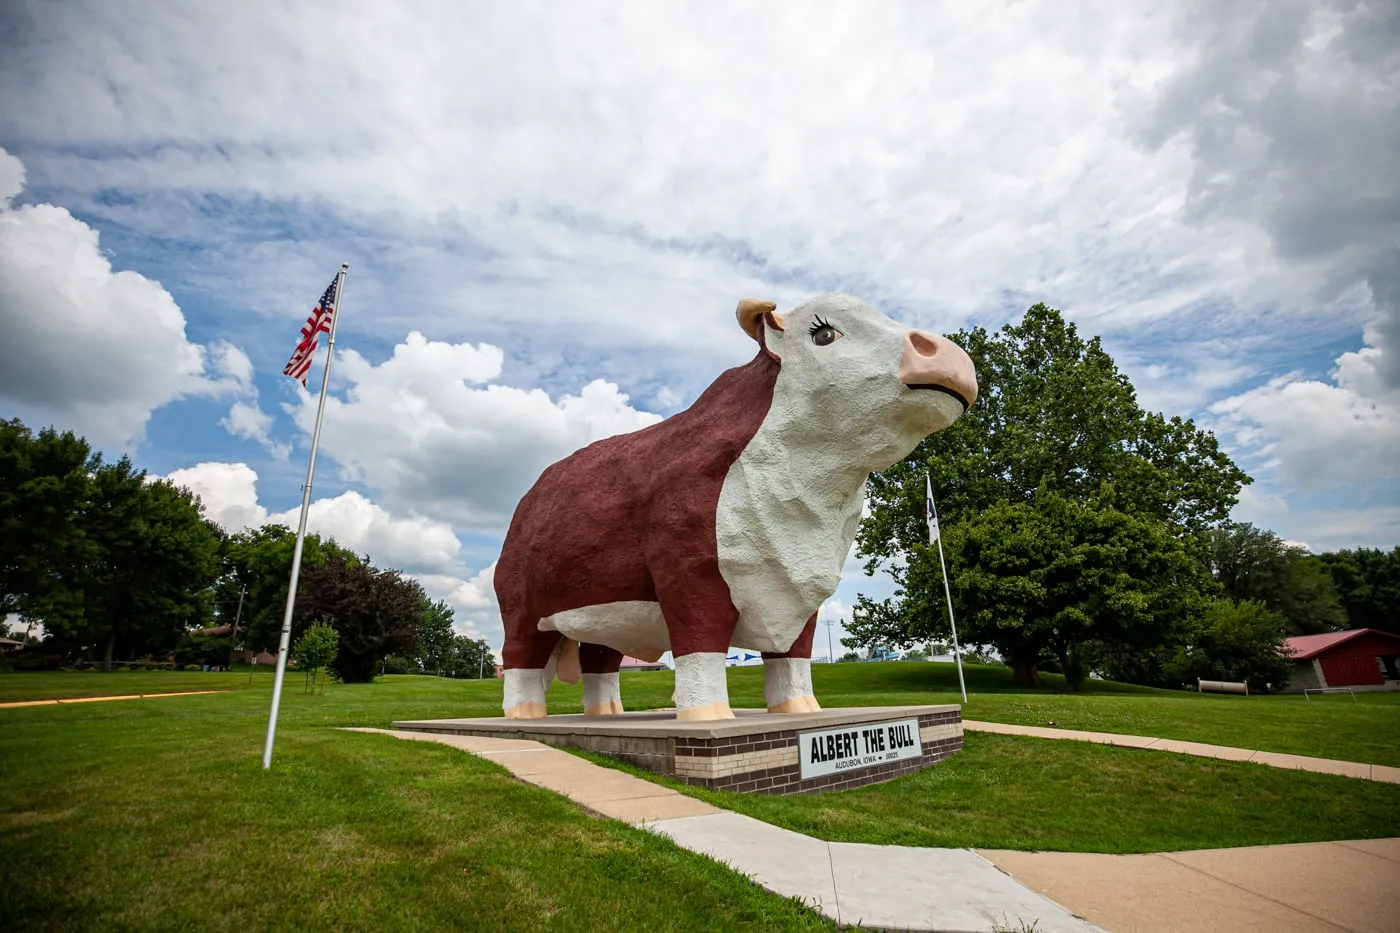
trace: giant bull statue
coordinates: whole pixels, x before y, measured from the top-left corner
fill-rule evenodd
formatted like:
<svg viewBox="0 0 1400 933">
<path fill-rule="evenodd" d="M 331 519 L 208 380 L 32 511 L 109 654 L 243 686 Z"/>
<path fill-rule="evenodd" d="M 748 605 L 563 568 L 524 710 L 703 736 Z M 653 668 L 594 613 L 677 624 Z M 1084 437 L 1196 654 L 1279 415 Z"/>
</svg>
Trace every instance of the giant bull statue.
<svg viewBox="0 0 1400 933">
<path fill-rule="evenodd" d="M 818 607 L 834 592 L 860 519 L 867 476 L 906 457 L 923 438 L 952 424 L 975 401 L 978 383 L 967 353 L 942 336 L 909 329 L 852 296 L 827 293 L 779 316 L 772 302 L 741 301 L 738 322 L 760 347 L 753 361 L 722 373 L 691 407 L 653 426 L 593 443 L 547 468 L 517 507 L 493 578 L 505 627 L 503 705 L 507 718 L 545 717 L 547 690 L 555 676 L 572 683 L 582 676 L 587 714 L 621 713 L 618 669 L 624 653 L 653 660 L 667 649 L 674 655 L 677 719 L 732 719 L 724 669 L 730 646 L 762 652 L 769 713 L 816 711 L 809 664 Z"/>
</svg>

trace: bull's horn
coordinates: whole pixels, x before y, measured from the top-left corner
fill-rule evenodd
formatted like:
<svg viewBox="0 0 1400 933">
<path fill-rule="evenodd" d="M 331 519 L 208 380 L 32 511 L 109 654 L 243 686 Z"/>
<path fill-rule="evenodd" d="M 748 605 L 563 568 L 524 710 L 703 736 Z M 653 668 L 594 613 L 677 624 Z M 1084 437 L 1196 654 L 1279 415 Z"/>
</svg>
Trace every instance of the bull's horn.
<svg viewBox="0 0 1400 933">
<path fill-rule="evenodd" d="M 754 340 L 759 341 L 759 319 L 767 313 L 777 329 L 782 329 L 783 324 L 781 316 L 775 313 L 776 306 L 775 302 L 752 299 L 744 299 L 739 302 L 736 312 L 736 317 L 742 329 Z"/>
</svg>

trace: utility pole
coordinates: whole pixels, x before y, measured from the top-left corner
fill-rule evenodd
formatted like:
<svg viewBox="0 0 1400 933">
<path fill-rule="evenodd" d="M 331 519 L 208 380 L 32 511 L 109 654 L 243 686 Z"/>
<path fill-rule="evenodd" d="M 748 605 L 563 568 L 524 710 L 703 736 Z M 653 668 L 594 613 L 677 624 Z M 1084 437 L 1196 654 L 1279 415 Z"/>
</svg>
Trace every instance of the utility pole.
<svg viewBox="0 0 1400 933">
<path fill-rule="evenodd" d="M 836 620 L 829 618 L 823 622 L 828 632 L 828 649 L 829 663 L 835 663 L 834 652 L 832 642 L 832 631 Z"/>
<path fill-rule="evenodd" d="M 241 618 L 241 610 L 244 602 L 244 598 L 246 591 L 246 584 L 240 588 L 240 596 L 235 618 L 230 638 L 230 651 L 228 667 L 231 672 L 231 670 L 236 643 L 236 638 L 238 629 L 238 625 Z"/>
</svg>

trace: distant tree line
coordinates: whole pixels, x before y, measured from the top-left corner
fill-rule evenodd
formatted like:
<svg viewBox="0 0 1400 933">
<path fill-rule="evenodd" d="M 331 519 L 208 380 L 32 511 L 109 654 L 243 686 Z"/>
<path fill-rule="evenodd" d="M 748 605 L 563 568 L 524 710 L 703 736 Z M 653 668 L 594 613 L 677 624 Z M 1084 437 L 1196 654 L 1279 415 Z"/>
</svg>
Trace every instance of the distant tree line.
<svg viewBox="0 0 1400 933">
<path fill-rule="evenodd" d="M 906 646 L 950 639 L 938 552 L 928 543 L 924 503 L 925 471 L 932 481 L 962 643 L 995 647 L 1021 683 L 1034 684 L 1042 671 L 1061 672 L 1074 688 L 1092 673 L 1140 684 L 1180 686 L 1202 679 L 1247 680 L 1259 686 L 1284 683 L 1290 667 L 1278 650 L 1286 636 L 1360 626 L 1395 631 L 1400 624 L 1400 551 L 1354 550 L 1318 555 L 1286 544 L 1272 533 L 1227 518 L 1249 478 L 1220 448 L 1214 436 L 1188 420 L 1146 412 L 1098 338 L 1086 339 L 1055 310 L 1038 304 L 999 331 L 965 330 L 955 337 L 977 364 L 980 389 L 977 404 L 952 427 L 927 439 L 904 461 L 871 476 L 866 492 L 871 515 L 862 523 L 857 544 L 869 571 L 885 567 L 899 586 L 894 596 L 881 602 L 860 596 L 843 643 L 846 647 Z"/>
<path fill-rule="evenodd" d="M 18 637 L 36 621 L 46 634 L 36 653 L 62 665 L 93 661 L 110 669 L 119 660 L 175 658 L 210 664 L 226 663 L 233 647 L 277 651 L 296 535 L 283 525 L 269 525 L 229 534 L 205 516 L 197 495 L 166 480 L 150 478 L 124 457 L 110 464 L 81 437 L 49 428 L 35 433 L 18 420 L 0 422 L 0 617 L 19 615 Z M 330 539 L 307 534 L 292 629 L 294 641 L 316 620 L 325 620 L 338 635 L 330 668 L 344 681 L 371 681 L 387 656 L 396 656 L 418 672 L 448 669 L 456 676 L 476 676 L 478 665 L 457 662 L 486 646 L 463 648 L 453 630 L 453 610 L 444 602 L 430 599 L 419 583 L 397 571 L 378 568 Z M 233 627 L 226 636 L 213 637 L 203 632 L 221 625 Z"/>
</svg>

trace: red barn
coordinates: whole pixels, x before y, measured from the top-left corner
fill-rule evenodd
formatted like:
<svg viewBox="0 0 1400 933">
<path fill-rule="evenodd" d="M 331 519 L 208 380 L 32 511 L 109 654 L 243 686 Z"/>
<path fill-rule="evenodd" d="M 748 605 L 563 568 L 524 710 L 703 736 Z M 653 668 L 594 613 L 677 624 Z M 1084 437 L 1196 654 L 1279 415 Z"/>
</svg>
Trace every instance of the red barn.
<svg viewBox="0 0 1400 933">
<path fill-rule="evenodd" d="M 1360 687 L 1372 689 L 1400 689 L 1400 636 L 1373 629 L 1358 629 L 1345 631 L 1286 638 L 1284 649 L 1296 666 L 1287 688 L 1288 692 L 1334 687 Z"/>
</svg>

